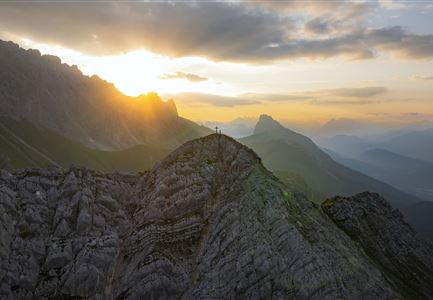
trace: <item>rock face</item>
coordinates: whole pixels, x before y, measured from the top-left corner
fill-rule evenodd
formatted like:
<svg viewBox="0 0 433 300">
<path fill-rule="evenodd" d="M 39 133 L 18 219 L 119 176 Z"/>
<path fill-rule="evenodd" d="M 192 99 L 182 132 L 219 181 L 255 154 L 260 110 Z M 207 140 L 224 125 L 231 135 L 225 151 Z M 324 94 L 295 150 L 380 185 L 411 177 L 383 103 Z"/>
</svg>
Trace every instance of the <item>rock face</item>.
<svg viewBox="0 0 433 300">
<path fill-rule="evenodd" d="M 361 299 L 398 299 L 407 295 L 389 279 L 389 272 L 377 264 L 355 240 L 340 229 L 313 203 L 284 185 L 262 166 L 260 159 L 253 151 L 223 135 L 211 135 L 185 144 L 143 175 L 104 174 L 85 169 L 27 169 L 10 174 L 3 171 L 0 178 L 0 283 L 0 299 L 239 299 L 274 299 L 289 298 L 334 299 L 338 298 Z M 425 269 L 423 274 L 414 273 L 412 278 L 424 287 L 431 274 L 431 269 Z M 409 244 L 401 245 L 396 243 L 392 247 L 405 251 L 412 250 Z M 405 260 L 401 260 L 408 270 L 414 270 Z M 379 255 L 387 256 L 378 247 Z M 372 224 L 380 219 L 374 218 Z"/>
<path fill-rule="evenodd" d="M 396 288 L 405 296 L 418 299 L 432 297 L 433 293 L 433 244 L 429 241 L 420 238 L 404 220 L 402 215 L 398 210 L 394 210 L 379 194 L 364 192 L 348 198 L 342 197 L 336 197 L 323 202 L 322 207 L 326 214 L 331 217 L 335 224 L 345 232 L 358 244 L 362 247 L 367 254 L 387 276 Z"/>
</svg>

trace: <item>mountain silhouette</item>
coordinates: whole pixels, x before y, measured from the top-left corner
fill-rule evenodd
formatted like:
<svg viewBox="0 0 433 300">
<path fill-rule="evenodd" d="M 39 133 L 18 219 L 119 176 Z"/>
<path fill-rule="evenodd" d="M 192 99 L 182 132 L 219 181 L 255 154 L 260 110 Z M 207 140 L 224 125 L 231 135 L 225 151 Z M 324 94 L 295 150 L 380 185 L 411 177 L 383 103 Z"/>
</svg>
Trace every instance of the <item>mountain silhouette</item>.
<svg viewBox="0 0 433 300">
<path fill-rule="evenodd" d="M 163 102 L 156 93 L 134 97 L 125 96 L 116 89 L 114 85 L 103 80 L 96 76 L 84 76 L 78 68 L 62 64 L 59 58 L 51 55 L 42 55 L 36 50 L 25 50 L 11 42 L 0 41 L 0 116 L 18 120 L 25 120 L 40 128 L 48 129 L 92 148 L 112 150 L 120 150 L 141 144 L 158 144 L 164 142 L 163 147 L 173 148 L 190 139 L 209 134 L 211 131 L 179 116 L 173 101 Z"/>
</svg>

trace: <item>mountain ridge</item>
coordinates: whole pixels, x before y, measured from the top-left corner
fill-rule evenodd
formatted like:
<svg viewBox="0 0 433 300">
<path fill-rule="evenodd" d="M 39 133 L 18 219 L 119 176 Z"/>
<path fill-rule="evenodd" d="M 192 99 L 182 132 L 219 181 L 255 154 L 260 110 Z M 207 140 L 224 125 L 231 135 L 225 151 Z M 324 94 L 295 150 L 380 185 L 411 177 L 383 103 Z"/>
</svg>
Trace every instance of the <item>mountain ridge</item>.
<svg viewBox="0 0 433 300">
<path fill-rule="evenodd" d="M 403 295 L 389 278 L 390 274 L 380 271 L 359 246 L 327 217 L 318 206 L 308 200 L 300 193 L 291 191 L 265 168 L 254 151 L 226 136 L 214 134 L 184 144 L 142 175 L 105 174 L 82 168 L 73 168 L 65 171 L 54 168 L 21 170 L 14 173 L 0 172 L 0 207 L 3 211 L 0 222 L 5 229 L 0 245 L 1 286 L 0 295 L 13 298 L 58 297 L 125 299 L 162 298 L 198 299 L 211 298 L 309 298 L 313 299 L 334 298 L 398 298 L 419 293 L 408 288 Z M 426 280 L 417 277 L 423 287 Z M 433 270 L 433 266 L 426 265 L 427 270 Z"/>
<path fill-rule="evenodd" d="M 190 139 L 209 134 L 210 130 L 178 116 L 174 101 L 163 102 L 156 93 L 134 97 L 128 97 L 119 92 L 114 85 L 103 80 L 96 76 L 84 76 L 78 68 L 62 64 L 60 58 L 49 55 L 41 55 L 38 50 L 25 50 L 11 42 L 0 41 L 0 63 L 3 67 L 0 71 L 0 115 L 17 120 L 25 119 L 38 127 L 49 129 L 92 148 L 115 150 L 123 149 L 140 144 L 145 144 L 163 140 L 172 148 L 177 146 Z"/>
</svg>

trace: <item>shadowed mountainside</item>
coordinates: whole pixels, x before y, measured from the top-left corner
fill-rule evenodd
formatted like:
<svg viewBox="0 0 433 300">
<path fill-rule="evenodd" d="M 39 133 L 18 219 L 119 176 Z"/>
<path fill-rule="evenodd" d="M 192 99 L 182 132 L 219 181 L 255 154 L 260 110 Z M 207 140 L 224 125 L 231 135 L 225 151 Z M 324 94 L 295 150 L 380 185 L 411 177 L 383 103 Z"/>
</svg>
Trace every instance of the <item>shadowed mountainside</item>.
<svg viewBox="0 0 433 300">
<path fill-rule="evenodd" d="M 326 216 L 317 205 L 306 199 L 304 195 L 283 184 L 262 165 L 259 157 L 250 149 L 223 135 L 214 134 L 185 144 L 173 152 L 143 175 L 131 176 L 116 174 L 104 174 L 86 169 L 27 169 L 12 174 L 2 171 L 0 178 L 0 224 L 4 229 L 0 242 L 0 296 L 14 299 L 39 298 L 168 299 L 246 298 L 251 299 L 288 298 L 330 299 L 341 298 L 399 298 L 431 295 L 431 288 L 416 290 L 407 285 L 403 291 L 392 279 L 394 275 L 380 268 L 366 253 L 355 237 L 349 237 Z M 374 224 L 380 221 L 387 237 L 388 228 L 397 229 L 400 225 L 409 234 L 402 219 L 388 218 L 387 207 L 378 206 L 386 212 L 371 215 L 368 221 Z M 425 274 L 431 276 L 433 269 L 431 262 L 418 247 L 431 250 L 431 245 L 420 239 L 415 249 L 406 244 L 404 250 L 413 254 L 413 258 L 425 262 Z M 403 259 L 401 265 L 395 265 L 396 271 L 416 270 Z M 418 286 L 428 287 L 428 278 L 414 274 Z M 357 206 L 368 211 L 370 203 L 362 200 Z M 350 214 L 339 214 L 338 220 L 345 220 Z M 400 248 L 397 242 L 393 247 Z"/>
<path fill-rule="evenodd" d="M 11 42 L 0 41 L 0 116 L 20 120 L 25 120 L 40 128 L 50 129 L 68 138 L 94 148 L 117 150 L 128 148 L 136 145 L 156 143 L 166 148 L 172 148 L 179 145 L 188 140 L 211 133 L 209 129 L 178 116 L 174 101 L 163 102 L 156 94 L 143 95 L 138 97 L 129 97 L 122 94 L 111 84 L 95 76 L 90 77 L 84 76 L 78 68 L 62 64 L 58 57 L 47 55 L 42 55 L 36 50 L 25 50 Z"/>
<path fill-rule="evenodd" d="M 433 244 L 427 243 L 416 235 L 412 228 L 404 221 L 403 216 L 399 211 L 395 210 L 378 194 L 366 192 L 348 198 L 338 197 L 326 200 L 322 205 L 323 210 L 335 223 L 339 227 L 359 245 L 364 249 L 367 254 L 388 277 L 406 298 L 418 298 L 431 297 L 433 277 L 432 269 L 433 263 Z M 424 278 L 420 282 L 419 278 Z"/>
<path fill-rule="evenodd" d="M 121 171 L 124 172 L 138 172 L 146 170 L 153 166 L 154 163 L 161 159 L 170 152 L 170 150 L 156 145 L 138 145 L 124 150 L 114 151 L 108 151 L 93 149 L 85 146 L 75 141 L 70 140 L 48 129 L 38 128 L 26 121 L 17 121 L 10 119 L 0 117 L 0 153 L 4 163 L 3 168 L 11 169 L 15 168 L 57 166 L 65 168 L 69 168 L 71 165 L 91 168 L 97 170 L 107 172 Z"/>
<path fill-rule="evenodd" d="M 415 158 L 421 160 L 427 161 L 433 164 L 433 128 L 429 128 L 431 129 L 420 130 L 407 133 L 393 138 L 383 143 L 382 148 L 389 150 L 402 155 Z"/>
<path fill-rule="evenodd" d="M 360 155 L 355 159 L 350 159 L 329 150 L 324 150 L 336 161 L 346 166 L 370 176 L 387 183 L 395 187 L 405 191 L 427 201 L 433 201 L 433 164 L 429 162 L 415 159 L 400 155 L 384 149 L 373 149 L 365 152 Z"/>
</svg>

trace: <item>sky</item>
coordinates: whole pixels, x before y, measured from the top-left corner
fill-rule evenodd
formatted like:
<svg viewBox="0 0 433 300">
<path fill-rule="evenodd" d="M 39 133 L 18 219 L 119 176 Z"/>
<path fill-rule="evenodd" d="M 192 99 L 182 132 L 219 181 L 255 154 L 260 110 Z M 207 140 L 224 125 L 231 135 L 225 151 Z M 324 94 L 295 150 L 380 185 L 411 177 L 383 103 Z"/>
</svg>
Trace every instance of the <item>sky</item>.
<svg viewBox="0 0 433 300">
<path fill-rule="evenodd" d="M 131 96 L 154 91 L 165 99 L 174 98 L 181 115 L 196 121 L 227 121 L 240 117 L 254 117 L 265 113 L 277 118 L 301 123 L 320 124 L 332 119 L 349 118 L 387 124 L 402 124 L 433 120 L 433 0 L 423 1 L 319 1 L 268 1 L 264 0 L 212 1 L 205 0 L 189 1 L 114 1 L 49 0 L 17 1 L 0 0 L 0 39 L 13 41 L 25 48 L 35 48 L 46 54 L 58 55 L 64 63 L 78 66 L 85 75 L 97 75 L 114 84 L 120 91 Z"/>
</svg>

